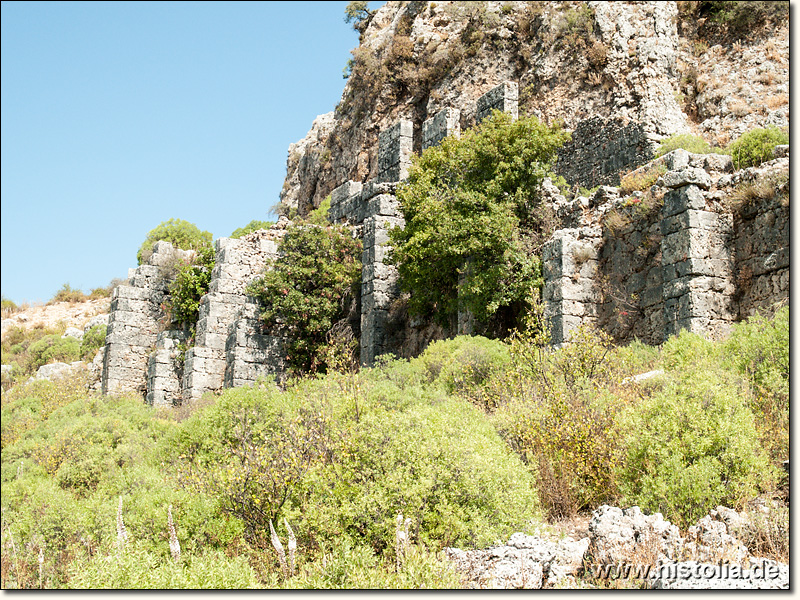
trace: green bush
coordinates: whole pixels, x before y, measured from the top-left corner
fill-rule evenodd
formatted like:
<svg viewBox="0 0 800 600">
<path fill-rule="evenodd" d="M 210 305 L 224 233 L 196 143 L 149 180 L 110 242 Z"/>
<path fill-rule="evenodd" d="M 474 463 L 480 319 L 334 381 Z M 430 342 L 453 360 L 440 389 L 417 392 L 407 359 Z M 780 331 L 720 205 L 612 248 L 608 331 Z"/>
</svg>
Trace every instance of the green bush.
<svg viewBox="0 0 800 600">
<path fill-rule="evenodd" d="M 695 21 L 701 18 L 708 21 L 704 27 L 710 29 L 721 28 L 735 38 L 740 39 L 748 38 L 760 32 L 765 26 L 789 20 L 789 3 L 781 1 L 704 0 L 697 2 L 682 2 L 678 3 L 680 17 L 687 20 Z"/>
<path fill-rule="evenodd" d="M 57 334 L 53 334 L 44 337 L 31 344 L 29 348 L 31 363 L 34 370 L 46 364 L 53 362 L 63 362 L 68 363 L 80 360 L 81 354 L 81 343 L 78 339 L 71 337 L 62 337 Z"/>
<path fill-rule="evenodd" d="M 211 247 L 213 239 L 211 233 L 207 231 L 201 231 L 195 224 L 179 219 L 170 219 L 159 225 L 148 233 L 137 253 L 138 265 L 146 262 L 152 254 L 152 247 L 158 241 L 166 241 L 171 243 L 175 248 L 200 251 Z"/>
<path fill-rule="evenodd" d="M 618 469 L 620 487 L 627 503 L 640 505 L 647 512 L 662 512 L 666 518 L 682 527 L 691 525 L 717 505 L 739 506 L 773 483 L 775 474 L 758 443 L 756 426 L 740 386 L 722 371 L 705 368 L 696 368 L 673 376 L 664 388 L 634 408 L 621 419 L 622 429 L 627 432 Z"/>
<path fill-rule="evenodd" d="M 282 582 L 283 587 L 295 589 L 455 589 L 460 587 L 460 577 L 456 572 L 449 560 L 441 558 L 419 546 L 411 545 L 399 570 L 397 570 L 394 562 L 383 560 L 369 547 L 355 545 L 346 538 L 327 553 L 324 558 L 302 566 L 300 572 L 297 576 Z M 269 587 L 279 587 L 277 582 Z"/>
<path fill-rule="evenodd" d="M 547 337 L 535 333 L 514 335 L 509 342 L 513 359 L 508 370 L 490 382 L 490 394 L 497 409 L 493 419 L 503 438 L 536 473 L 538 494 L 541 504 L 551 519 L 571 518 L 581 510 L 588 510 L 615 499 L 617 488 L 613 467 L 619 443 L 619 432 L 615 422 L 616 414 L 629 403 L 629 399 L 608 389 L 610 384 L 620 376 L 612 371 L 616 358 L 610 354 L 608 337 L 590 327 L 582 327 L 570 337 L 572 342 L 555 351 L 546 345 Z"/>
<path fill-rule="evenodd" d="M 92 360 L 97 353 L 97 351 L 105 345 L 107 325 L 96 325 L 87 331 L 86 331 L 81 341 L 80 354 L 82 360 Z"/>
<path fill-rule="evenodd" d="M 301 372 L 327 369 L 329 360 L 323 350 L 329 342 L 328 336 L 335 324 L 347 316 L 346 312 L 360 278 L 361 266 L 360 256 L 361 245 L 344 226 L 301 225 L 291 228 L 280 242 L 281 260 L 269 263 L 263 276 L 248 287 L 248 292 L 260 300 L 262 308 L 261 320 L 269 327 L 278 328 L 290 338 L 288 356 L 292 367 Z M 355 348 L 349 347 L 346 351 L 353 352 Z"/>
<path fill-rule="evenodd" d="M 677 149 L 683 149 L 691 153 L 698 154 L 708 154 L 714 151 L 708 142 L 698 136 L 691 134 L 676 134 L 662 141 L 654 156 L 659 157 Z"/>
<path fill-rule="evenodd" d="M 744 134 L 728 146 L 726 150 L 731 156 L 736 170 L 758 165 L 772 159 L 775 146 L 789 143 L 789 135 L 776 127 L 772 126 L 765 129 L 761 128 L 754 129 Z"/>
<path fill-rule="evenodd" d="M 506 326 L 513 326 L 516 314 L 527 306 L 532 290 L 542 284 L 539 248 L 552 226 L 546 208 L 540 205 L 534 193 L 542 179 L 551 173 L 558 149 L 569 136 L 557 126 L 549 127 L 532 117 L 513 121 L 509 115 L 496 112 L 476 127 L 465 132 L 460 139 L 449 138 L 415 158 L 407 182 L 398 189 L 398 196 L 406 225 L 390 232 L 393 260 L 397 264 L 402 288 L 410 293 L 409 310 L 414 314 L 434 315 L 444 326 L 450 326 L 460 307 L 470 310 L 480 324 L 506 312 Z M 459 287 L 460 274 L 464 280 Z"/>
<path fill-rule="evenodd" d="M 721 346 L 723 362 L 748 379 L 753 390 L 750 405 L 756 416 L 762 442 L 777 465 L 789 457 L 790 381 L 789 344 L 789 307 L 782 307 L 770 320 L 759 314 L 742 323 L 736 325 L 730 337 Z"/>
<path fill-rule="evenodd" d="M 246 225 L 233 231 L 229 238 L 237 239 L 255 231 L 262 230 L 262 229 L 267 230 L 275 223 L 268 221 L 253 220 Z"/>
<path fill-rule="evenodd" d="M 448 393 L 467 395 L 470 399 L 477 400 L 481 398 L 481 387 L 495 373 L 499 372 L 507 366 L 511 359 L 507 346 L 498 341 L 476 336 L 459 336 L 453 339 L 432 342 L 420 357 L 411 361 L 413 365 L 420 365 L 427 381 L 443 386 Z"/>
<path fill-rule="evenodd" d="M 172 326 L 182 327 L 193 332 L 199 316 L 199 309 L 200 301 L 210 288 L 211 274 L 215 265 L 215 253 L 213 248 L 209 246 L 200 249 L 193 261 L 180 264 L 174 280 L 169 285 L 169 296 L 165 303 L 165 308 Z"/>
<path fill-rule="evenodd" d="M 186 421 L 173 440 L 172 455 L 183 456 L 185 473 L 194 473 L 193 486 L 219 499 L 221 508 L 245 521 L 252 544 L 266 543 L 269 519 L 278 524 L 286 517 L 297 534 L 299 546 L 331 553 L 349 538 L 354 546 L 367 546 L 384 558 L 392 558 L 396 515 L 401 512 L 414 521 L 414 541 L 436 550 L 445 545 L 489 544 L 523 527 L 536 515 L 536 500 L 530 475 L 503 443 L 478 409 L 462 401 L 448 400 L 442 389 L 411 384 L 405 387 L 386 379 L 381 368 L 358 375 L 330 374 L 323 380 L 295 380 L 284 393 L 275 388 L 226 391 L 216 404 Z"/>
</svg>

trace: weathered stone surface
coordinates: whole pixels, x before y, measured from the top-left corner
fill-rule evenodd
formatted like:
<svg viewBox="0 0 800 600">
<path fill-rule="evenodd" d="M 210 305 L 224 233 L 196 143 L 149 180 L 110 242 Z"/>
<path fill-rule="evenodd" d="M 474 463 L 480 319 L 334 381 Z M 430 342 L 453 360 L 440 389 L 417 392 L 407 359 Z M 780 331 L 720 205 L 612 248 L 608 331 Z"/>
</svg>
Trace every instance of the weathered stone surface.
<svg viewBox="0 0 800 600">
<path fill-rule="evenodd" d="M 655 147 L 641 123 L 632 122 L 626 123 L 618 119 L 607 119 L 600 117 L 593 117 L 579 123 L 572 134 L 572 138 L 559 150 L 557 166 L 557 172 L 571 184 L 590 188 L 601 184 L 620 185 L 619 173 L 632 170 L 652 159 Z"/>
<path fill-rule="evenodd" d="M 432 117 L 424 122 L 422 128 L 422 150 L 438 145 L 445 138 L 451 136 L 458 137 L 460 134 L 460 110 L 451 108 L 445 108 Z"/>
<path fill-rule="evenodd" d="M 519 92 L 517 82 L 505 81 L 480 97 L 477 102 L 476 113 L 476 121 L 478 123 L 491 114 L 494 109 L 509 114 L 515 119 L 518 117 L 518 100 Z"/>
<path fill-rule="evenodd" d="M 710 188 L 712 183 L 711 178 L 704 169 L 695 167 L 687 167 L 680 170 L 669 171 L 663 175 L 663 185 L 668 188 L 674 189 L 689 185 L 694 185 L 706 190 Z"/>
<path fill-rule="evenodd" d="M 110 314 L 107 313 L 94 316 L 88 321 L 86 323 L 83 328 L 84 333 L 88 332 L 92 328 L 99 325 L 108 325 Z"/>
<path fill-rule="evenodd" d="M 67 327 L 64 334 L 63 333 L 62 338 L 70 337 L 74 338 L 78 340 L 82 340 L 84 334 L 84 330 L 74 327 Z"/>
<path fill-rule="evenodd" d="M 590 544 L 588 550 L 595 564 L 655 564 L 659 559 L 670 560 L 680 556 L 682 541 L 677 527 L 666 521 L 660 513 L 649 516 L 644 514 L 637 506 L 625 509 L 604 505 L 593 512 L 589 527 Z"/>
<path fill-rule="evenodd" d="M 391 127 L 379 134 L 378 162 L 378 170 L 377 181 L 382 182 L 402 181 L 407 177 L 413 151 L 413 122 L 404 119 L 396 123 Z"/>
<path fill-rule="evenodd" d="M 471 550 L 467 551 L 450 548 L 445 549 L 445 555 L 453 562 L 469 588 L 507 589 L 514 588 L 534 589 L 560 587 L 574 582 L 574 578 L 583 572 L 583 558 L 589 544 L 588 538 L 576 541 L 569 537 L 554 541 L 515 532 L 505 545 L 492 547 L 484 550 Z"/>
<path fill-rule="evenodd" d="M 50 381 L 68 376 L 72 374 L 76 371 L 77 367 L 83 364 L 78 361 L 78 364 L 73 363 L 69 364 L 61 362 L 55 362 L 41 366 L 37 371 L 30 379 L 33 380 L 46 380 Z"/>
</svg>

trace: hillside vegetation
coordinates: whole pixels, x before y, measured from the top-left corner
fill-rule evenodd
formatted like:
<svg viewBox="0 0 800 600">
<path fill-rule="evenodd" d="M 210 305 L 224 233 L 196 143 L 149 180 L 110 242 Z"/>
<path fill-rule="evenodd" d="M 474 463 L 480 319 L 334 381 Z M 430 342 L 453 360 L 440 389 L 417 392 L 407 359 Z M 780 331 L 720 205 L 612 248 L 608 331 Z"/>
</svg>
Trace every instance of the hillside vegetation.
<svg viewBox="0 0 800 600">
<path fill-rule="evenodd" d="M 780 463 L 788 453 L 788 308 L 784 308 L 770 321 L 758 317 L 737 326 L 729 341 L 713 343 L 685 332 L 658 349 L 638 344 L 614 348 L 596 331 L 580 330 L 578 343 L 553 351 L 540 334 L 518 334 L 505 342 L 470 336 L 437 342 L 415 360 L 386 360 L 374 369 L 294 379 L 282 390 L 270 382 L 209 396 L 193 405 L 161 412 L 132 397 L 101 397 L 85 391 L 82 381 L 38 382 L 13 387 L 2 396 L 2 587 L 455 587 L 460 581 L 438 553 L 443 547 L 483 547 L 547 520 L 576 514 L 606 503 L 639 504 L 685 527 L 719 503 L 739 507 L 758 494 L 776 495 L 782 490 Z M 626 378 L 655 368 L 665 372 L 638 384 Z M 284 559 L 274 550 L 272 529 L 282 542 Z M 408 548 L 398 543 L 397 531 L 411 539 Z"/>
</svg>

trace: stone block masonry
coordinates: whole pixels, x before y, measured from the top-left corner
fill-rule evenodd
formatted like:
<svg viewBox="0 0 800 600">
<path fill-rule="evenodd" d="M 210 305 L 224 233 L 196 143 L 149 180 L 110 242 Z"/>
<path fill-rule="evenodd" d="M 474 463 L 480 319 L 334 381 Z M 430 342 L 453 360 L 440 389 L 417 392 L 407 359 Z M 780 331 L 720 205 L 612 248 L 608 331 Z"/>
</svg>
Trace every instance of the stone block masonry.
<svg viewBox="0 0 800 600">
<path fill-rule="evenodd" d="M 738 302 L 738 318 L 745 318 L 759 312 L 771 313 L 776 302 L 788 300 L 789 295 L 790 211 L 788 192 L 789 158 L 785 157 L 771 162 L 761 167 L 748 169 L 738 174 L 739 185 L 754 181 L 756 177 L 772 179 L 778 193 L 771 197 L 752 200 L 741 205 L 734 211 L 735 253 L 735 274 Z"/>
<path fill-rule="evenodd" d="M 512 116 L 513 120 L 518 118 L 518 84 L 515 82 L 505 81 L 494 88 L 479 98 L 477 102 L 476 113 L 476 123 L 480 123 L 484 119 L 491 114 L 492 110 L 499 110 Z"/>
<path fill-rule="evenodd" d="M 593 117 L 579 122 L 572 134 L 572 139 L 559 150 L 556 172 L 565 178 L 569 184 L 589 188 L 601 185 L 620 185 L 620 172 L 630 171 L 650 161 L 653 157 L 656 144 L 642 124 L 634 122 L 626 123 L 618 119 L 605 119 L 601 117 Z"/>
<path fill-rule="evenodd" d="M 155 349 L 150 355 L 148 360 L 147 389 L 146 402 L 154 406 L 171 406 L 180 404 L 182 400 L 183 352 L 182 345 L 186 342 L 188 337 L 185 332 L 172 330 L 159 333 L 156 342 Z"/>
<path fill-rule="evenodd" d="M 224 387 L 228 388 L 252 385 L 260 379 L 274 376 L 278 380 L 282 380 L 287 368 L 286 337 L 278 335 L 264 333 L 259 318 L 260 311 L 256 300 L 248 297 L 237 319 L 230 329 L 225 348 L 225 365 Z"/>
<path fill-rule="evenodd" d="M 558 230 L 544 246 L 542 252 L 544 284 L 542 292 L 542 296 L 545 306 L 544 316 L 550 330 L 551 340 L 554 345 L 559 346 L 568 341 L 570 336 L 581 324 L 595 322 L 597 317 L 597 307 L 600 302 L 600 293 L 597 274 L 598 250 L 601 244 L 601 228 L 596 227 L 569 228 Z"/>
<path fill-rule="evenodd" d="M 240 239 L 219 238 L 216 242 L 216 263 L 211 276 L 209 291 L 201 300 L 196 332 L 195 345 L 186 352 L 182 392 L 183 398 L 188 400 L 198 398 L 208 391 L 221 391 L 224 387 L 228 363 L 229 337 L 235 330 L 247 302 L 246 286 L 262 273 L 268 259 L 277 258 L 277 236 L 262 232 L 255 232 Z M 243 378 L 231 376 L 230 380 Z M 232 359 L 231 364 L 239 364 Z M 252 325 L 244 324 L 245 329 Z M 252 314 L 247 317 L 252 321 Z"/>
<path fill-rule="evenodd" d="M 544 301 L 553 344 L 563 344 L 578 326 L 592 321 L 620 342 L 638 339 L 649 344 L 660 344 L 683 329 L 714 339 L 725 338 L 734 323 L 758 311 L 772 312 L 776 303 L 789 297 L 789 220 L 788 199 L 782 181 L 788 181 L 789 158 L 777 159 L 760 168 L 729 175 L 730 163 L 713 155 L 693 155 L 683 151 L 676 151 L 654 162 L 670 168 L 648 193 L 649 209 L 640 206 L 646 195 L 639 191 L 627 197 L 615 188 L 601 186 L 590 198 L 578 197 L 568 202 L 548 180 L 543 185 L 543 197 L 553 204 L 563 225 L 543 247 Z M 758 179 L 776 187 L 775 195 L 732 207 L 729 201 L 735 187 Z"/>
<path fill-rule="evenodd" d="M 408 170 L 411 164 L 411 157 L 413 153 L 413 123 L 409 120 L 402 120 L 379 134 L 378 167 L 377 182 L 391 182 L 403 180 L 408 176 Z"/>
<path fill-rule="evenodd" d="M 152 254 L 146 263 L 130 271 L 127 283 L 116 287 L 112 296 L 101 379 L 102 394 L 132 392 L 145 395 L 147 387 L 148 359 L 155 345 L 162 326 L 161 322 L 165 316 L 162 304 L 167 295 L 169 282 L 168 276 L 170 268 L 180 261 L 190 259 L 194 252 L 175 249 L 167 242 L 161 241 L 154 244 Z"/>
<path fill-rule="evenodd" d="M 665 338 L 675 334 L 684 329 L 716 339 L 723 337 L 729 332 L 736 313 L 733 298 L 735 292 L 732 274 L 732 215 L 706 210 L 706 200 L 700 184 L 707 189 L 711 179 L 705 171 L 689 167 L 681 171 L 669 171 L 664 177 L 670 188 L 665 197 L 662 218 L 661 260 L 662 264 Z"/>
<path fill-rule="evenodd" d="M 444 139 L 449 136 L 459 137 L 460 133 L 460 110 L 449 108 L 445 108 L 437 113 L 435 116 L 425 121 L 422 127 L 422 150 L 438 145 Z"/>
</svg>

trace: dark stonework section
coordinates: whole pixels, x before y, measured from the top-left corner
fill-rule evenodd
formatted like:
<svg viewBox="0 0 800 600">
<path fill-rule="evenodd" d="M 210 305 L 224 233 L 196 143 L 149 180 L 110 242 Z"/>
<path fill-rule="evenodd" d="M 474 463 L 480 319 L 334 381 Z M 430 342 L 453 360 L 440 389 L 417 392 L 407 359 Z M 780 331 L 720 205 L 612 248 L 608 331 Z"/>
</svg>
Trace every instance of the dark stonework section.
<svg viewBox="0 0 800 600">
<path fill-rule="evenodd" d="M 580 122 L 573 132 L 571 141 L 565 144 L 559 152 L 556 171 L 570 184 L 590 188 L 600 185 L 620 185 L 620 174 L 634 169 L 650 161 L 654 157 L 655 144 L 647 135 L 642 124 L 633 122 L 625 123 L 617 119 L 608 120 L 601 117 L 594 117 Z"/>
</svg>

